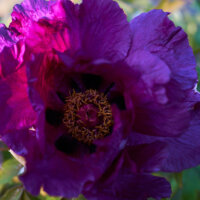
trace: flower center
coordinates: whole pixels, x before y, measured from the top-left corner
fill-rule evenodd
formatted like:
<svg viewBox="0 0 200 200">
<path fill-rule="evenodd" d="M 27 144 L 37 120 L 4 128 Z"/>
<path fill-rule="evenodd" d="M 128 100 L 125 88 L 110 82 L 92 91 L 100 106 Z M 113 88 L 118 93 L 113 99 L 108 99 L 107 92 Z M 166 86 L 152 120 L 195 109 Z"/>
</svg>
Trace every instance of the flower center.
<svg viewBox="0 0 200 200">
<path fill-rule="evenodd" d="M 113 124 L 113 120 L 112 115 L 111 106 L 108 102 L 107 97 L 102 93 L 100 93 L 95 90 L 88 90 L 83 93 L 77 93 L 74 91 L 71 95 L 67 97 L 65 101 L 64 112 L 64 117 L 63 122 L 66 127 L 71 135 L 78 140 L 82 142 L 91 144 L 95 139 L 100 139 L 104 137 L 110 133 L 110 130 Z"/>
</svg>

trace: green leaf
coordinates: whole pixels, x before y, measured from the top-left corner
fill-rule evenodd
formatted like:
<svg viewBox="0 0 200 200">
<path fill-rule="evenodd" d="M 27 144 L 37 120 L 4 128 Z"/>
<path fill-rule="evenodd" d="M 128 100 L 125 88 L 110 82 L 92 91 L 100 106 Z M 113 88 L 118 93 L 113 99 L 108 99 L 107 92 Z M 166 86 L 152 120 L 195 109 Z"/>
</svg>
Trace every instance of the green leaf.
<svg viewBox="0 0 200 200">
<path fill-rule="evenodd" d="M 82 195 L 80 195 L 77 200 L 86 200 L 86 198 Z"/>
<path fill-rule="evenodd" d="M 183 182 L 182 178 L 183 180 L 182 176 L 182 172 L 178 172 L 180 173 L 176 173 L 175 172 L 174 177 L 176 181 L 176 183 L 177 183 L 179 188 L 182 188 L 183 184 Z"/>
<path fill-rule="evenodd" d="M 46 195 L 45 200 L 61 200 L 61 197 L 53 197 L 47 196 Z"/>
<path fill-rule="evenodd" d="M 121 0 L 121 1 L 129 3 L 134 3 L 134 0 Z"/>
<path fill-rule="evenodd" d="M 30 198 L 32 199 L 30 200 L 39 200 L 37 199 L 42 200 L 60 200 L 63 198 L 59 197 L 54 197 L 46 195 L 44 195 L 46 196 L 40 195 L 35 199 Z"/>
<path fill-rule="evenodd" d="M 0 170 L 0 184 L 5 184 L 11 182 L 11 181 L 13 177 L 18 175 L 19 172 L 22 167 L 23 166 L 14 159 L 10 159 L 6 161 L 2 164 L 2 166 Z"/>
<path fill-rule="evenodd" d="M 34 200 L 30 198 L 32 197 L 29 197 L 29 196 L 25 191 L 22 196 L 21 200 L 30 200 Z"/>
<path fill-rule="evenodd" d="M 1 200 L 22 200 L 19 198 L 21 198 L 23 191 L 23 187 L 21 186 L 17 186 L 12 188 L 11 188 L 7 190 L 1 198 Z"/>
<path fill-rule="evenodd" d="M 197 200 L 199 199 L 197 195 L 199 194 L 200 188 L 200 176 L 199 172 L 200 168 L 199 167 L 188 170 L 185 170 L 183 174 L 183 184 L 182 199 L 185 200 L 189 200 L 187 199 L 193 200 Z"/>
<path fill-rule="evenodd" d="M 44 200 L 44 198 L 43 197 L 39 198 L 41 197 L 35 197 L 30 194 L 26 191 L 24 191 L 21 199 L 19 200 Z"/>
<path fill-rule="evenodd" d="M 3 159 L 4 163 L 6 160 L 13 159 L 13 157 L 10 153 L 9 151 L 2 151 Z"/>
</svg>

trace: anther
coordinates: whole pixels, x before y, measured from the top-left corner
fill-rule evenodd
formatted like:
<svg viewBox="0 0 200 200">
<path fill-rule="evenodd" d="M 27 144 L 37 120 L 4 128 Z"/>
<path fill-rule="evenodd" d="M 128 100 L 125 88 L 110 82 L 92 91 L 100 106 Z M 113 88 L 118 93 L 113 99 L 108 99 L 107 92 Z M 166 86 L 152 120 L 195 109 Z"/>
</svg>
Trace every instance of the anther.
<svg viewBox="0 0 200 200">
<path fill-rule="evenodd" d="M 75 138 L 79 141 L 86 143 L 91 144 L 94 140 L 103 138 L 110 133 L 111 128 L 113 124 L 113 119 L 112 115 L 111 106 L 109 103 L 105 94 L 97 92 L 96 90 L 88 90 L 83 93 L 76 93 L 74 90 L 71 95 L 67 97 L 65 101 L 64 112 L 64 117 L 63 122 L 69 133 Z"/>
</svg>

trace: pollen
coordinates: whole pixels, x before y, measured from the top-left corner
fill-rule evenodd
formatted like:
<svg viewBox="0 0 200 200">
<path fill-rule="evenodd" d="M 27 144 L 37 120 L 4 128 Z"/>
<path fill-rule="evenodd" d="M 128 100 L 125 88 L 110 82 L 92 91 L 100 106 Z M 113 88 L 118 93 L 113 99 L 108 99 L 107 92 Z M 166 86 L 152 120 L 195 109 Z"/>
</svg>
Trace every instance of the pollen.
<svg viewBox="0 0 200 200">
<path fill-rule="evenodd" d="M 84 143 L 91 144 L 94 140 L 103 138 L 110 133 L 111 129 L 113 125 L 113 120 L 111 106 L 109 103 L 105 94 L 97 92 L 96 90 L 87 90 L 83 93 L 76 93 L 74 90 L 72 94 L 70 94 L 65 100 L 64 113 L 64 117 L 63 122 L 69 134 L 70 134 L 79 141 Z"/>
</svg>

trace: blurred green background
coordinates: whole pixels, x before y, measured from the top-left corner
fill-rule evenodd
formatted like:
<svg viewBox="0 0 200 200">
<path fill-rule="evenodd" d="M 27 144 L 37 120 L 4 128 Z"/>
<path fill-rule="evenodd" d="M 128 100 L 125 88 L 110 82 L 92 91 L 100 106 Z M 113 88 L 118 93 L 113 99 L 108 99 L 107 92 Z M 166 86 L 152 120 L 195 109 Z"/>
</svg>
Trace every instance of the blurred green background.
<svg viewBox="0 0 200 200">
<path fill-rule="evenodd" d="M 124 10 L 129 20 L 143 12 L 148 11 L 154 8 L 158 8 L 171 13 L 170 18 L 174 21 L 177 26 L 181 26 L 187 33 L 197 61 L 197 69 L 200 78 L 200 0 L 116 0 Z M 45 192 L 41 190 L 41 194 L 37 197 L 33 197 L 26 191 L 24 189 L 18 178 L 18 174 L 23 173 L 23 166 L 17 161 L 13 158 L 8 149 L 4 144 L 0 142 L 0 164 L 0 199 L 3 200 L 64 200 L 63 198 L 59 198 L 49 197 Z M 158 174 L 165 177 L 171 182 L 173 194 L 172 195 L 171 200 L 200 200 L 200 166 L 198 167 L 186 170 L 180 173 L 169 173 L 171 174 L 164 173 Z M 10 21 L 10 14 L 14 5 L 14 4 L 22 2 L 22 0 L 0 0 L 0 22 L 9 25 Z M 78 198 L 80 200 L 84 200 L 83 195 Z M 75 2 L 80 2 L 80 0 L 72 0 Z M 198 88 L 200 91 L 200 83 Z"/>
</svg>

